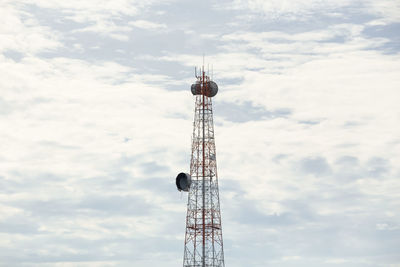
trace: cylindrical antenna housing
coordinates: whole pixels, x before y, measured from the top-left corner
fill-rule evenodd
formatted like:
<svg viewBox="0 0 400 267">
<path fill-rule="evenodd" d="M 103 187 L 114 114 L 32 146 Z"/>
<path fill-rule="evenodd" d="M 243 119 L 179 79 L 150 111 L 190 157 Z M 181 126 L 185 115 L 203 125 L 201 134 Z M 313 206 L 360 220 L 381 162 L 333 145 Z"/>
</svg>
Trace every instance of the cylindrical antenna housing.
<svg viewBox="0 0 400 267">
<path fill-rule="evenodd" d="M 205 96 L 209 97 L 213 97 L 217 94 L 218 90 L 218 85 L 213 81 L 209 81 L 205 83 L 205 87 L 203 88 L 204 94 Z M 193 95 L 201 95 L 202 93 L 202 89 L 201 84 L 198 80 L 196 83 L 191 85 L 191 91 Z"/>
</svg>

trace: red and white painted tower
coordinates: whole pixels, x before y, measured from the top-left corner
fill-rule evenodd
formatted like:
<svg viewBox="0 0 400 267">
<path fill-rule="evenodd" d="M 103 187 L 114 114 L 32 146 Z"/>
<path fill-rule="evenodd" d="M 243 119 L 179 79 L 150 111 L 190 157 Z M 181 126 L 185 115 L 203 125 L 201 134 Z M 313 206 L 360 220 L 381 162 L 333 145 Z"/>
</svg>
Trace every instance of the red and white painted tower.
<svg viewBox="0 0 400 267">
<path fill-rule="evenodd" d="M 176 178 L 176 184 L 179 191 L 184 191 L 188 192 L 188 196 L 184 252 L 183 267 L 225 267 L 224 258 L 222 230 L 217 170 L 213 120 L 212 99 L 218 92 L 218 87 L 205 72 L 203 67 L 200 75 L 196 74 L 197 81 L 191 86 L 191 90 L 196 99 L 193 128 L 191 162 L 190 167 L 190 175 L 186 173 L 180 173 Z"/>
</svg>

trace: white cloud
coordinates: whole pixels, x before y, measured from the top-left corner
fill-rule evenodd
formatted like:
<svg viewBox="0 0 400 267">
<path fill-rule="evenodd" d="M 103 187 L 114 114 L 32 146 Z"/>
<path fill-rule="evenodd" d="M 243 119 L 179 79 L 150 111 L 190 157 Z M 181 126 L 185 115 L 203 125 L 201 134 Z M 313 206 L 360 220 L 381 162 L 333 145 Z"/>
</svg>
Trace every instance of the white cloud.
<svg viewBox="0 0 400 267">
<path fill-rule="evenodd" d="M 132 29 L 123 22 L 128 18 L 132 18 L 137 16 L 142 12 L 160 1 L 150 1 L 120 0 L 111 2 L 109 1 L 79 1 L 75 0 L 69 1 L 53 1 L 41 0 L 37 1 L 27 0 L 20 0 L 18 1 L 6 1 L 3 5 L 9 8 L 3 11 L 5 16 L 2 16 L 2 18 L 13 25 L 13 28 L 3 22 L 3 26 L 9 29 L 15 29 L 15 22 L 22 23 L 10 19 L 18 20 L 18 17 L 10 18 L 9 16 L 13 13 L 18 12 L 22 13 L 22 11 L 16 11 L 25 9 L 31 6 L 46 10 L 54 10 L 54 12 L 59 12 L 62 17 L 58 20 L 65 22 L 69 20 L 83 25 L 72 32 L 93 32 L 102 34 L 121 41 L 126 41 L 130 38 L 126 34 Z M 159 24 L 144 20 L 138 20 L 134 23 L 134 26 L 147 29 L 164 28 L 165 24 Z M 32 40 L 31 43 L 37 45 L 39 40 Z M 27 11 L 23 12 L 27 15 Z"/>
<path fill-rule="evenodd" d="M 192 66 L 202 61 L 195 48 L 161 45 L 166 52 L 160 53 L 154 43 L 166 44 L 165 36 L 150 39 L 147 31 L 139 31 L 134 38 L 126 38 L 133 26 L 151 30 L 168 30 L 182 45 L 188 40 L 167 18 L 171 9 L 175 18 L 182 3 L 154 8 L 154 14 L 160 14 L 159 24 L 139 12 L 135 2 L 117 1 L 114 5 L 89 1 L 36 1 L 37 7 L 57 12 L 65 27 L 43 26 L 39 11 L 23 12 L 31 1 L 7 3 L 2 10 L 5 25 L 17 26 L 2 28 L 0 64 L 0 122 L 2 126 L 0 148 L 0 219 L 2 262 L 7 265 L 42 266 L 174 266 L 181 264 L 186 201 L 174 188 L 174 174 L 189 167 L 193 103 L 189 88 L 192 81 Z M 214 111 L 226 259 L 233 266 L 326 266 L 346 262 L 346 266 L 374 266 L 383 261 L 386 266 L 397 262 L 392 248 L 399 245 L 395 235 L 387 236 L 387 231 L 398 231 L 399 154 L 398 98 L 400 60 L 398 52 L 388 54 L 384 47 L 392 39 L 367 37 L 364 32 L 367 26 L 350 22 L 331 24 L 323 29 L 302 29 L 293 34 L 284 27 L 250 31 L 247 24 L 226 28 L 237 17 L 233 16 L 212 23 L 188 24 L 186 31 L 206 42 L 211 51 L 205 59 L 214 64 L 214 76 L 220 87 Z M 317 10 L 330 10 L 353 3 L 346 1 L 328 4 L 321 1 L 301 1 L 294 4 L 252 1 L 254 8 L 306 16 Z M 63 51 L 72 33 L 80 32 L 83 40 L 88 31 L 100 33 L 87 43 L 76 41 L 77 54 Z M 11 48 L 25 54 L 18 59 L 8 52 Z M 116 39 L 108 47 L 98 40 L 109 41 L 108 37 Z M 71 19 L 85 25 L 67 27 Z M 138 40 L 150 48 L 144 52 L 138 44 Z M 51 48 L 57 53 L 42 55 Z M 128 57 L 125 62 L 112 56 Z M 115 48 L 116 53 L 104 56 Z M 251 15 L 246 9 L 241 15 Z M 363 5 L 359 12 L 367 12 Z M 95 51 L 86 48 L 97 46 Z"/>
<path fill-rule="evenodd" d="M 342 17 L 345 11 L 341 9 L 349 7 L 363 10 L 367 13 L 380 17 L 377 21 L 380 21 L 386 24 L 400 21 L 400 3 L 395 0 L 376 1 L 370 0 L 366 1 L 354 0 L 341 0 L 337 1 L 317 0 L 302 0 L 298 1 L 294 0 L 274 0 L 270 1 L 256 0 L 233 0 L 231 4 L 224 5 L 223 8 L 232 8 L 238 10 L 242 10 L 247 9 L 256 13 L 263 13 L 269 19 L 280 19 L 297 20 L 312 19 L 315 15 L 319 15 L 335 17 Z"/>
<path fill-rule="evenodd" d="M 395 0 L 372 1 L 367 1 L 366 6 L 368 12 L 379 17 L 377 20 L 373 20 L 375 24 L 388 24 L 393 23 L 400 22 L 400 2 Z"/>
<path fill-rule="evenodd" d="M 297 34 L 289 34 L 285 32 L 239 32 L 220 36 L 224 43 L 222 51 L 208 58 L 214 64 L 214 75 L 217 82 L 221 79 L 220 91 L 215 100 L 239 104 L 249 102 L 268 111 L 283 108 L 292 111 L 287 117 L 281 117 L 249 120 L 243 123 L 235 123 L 234 119 L 237 114 L 232 114 L 233 122 L 220 117 L 216 108 L 218 158 L 222 189 L 226 177 L 238 181 L 244 196 L 240 197 L 239 193 L 225 196 L 223 206 L 227 208 L 237 199 L 249 198 L 260 211 L 259 215 L 249 214 L 240 216 L 253 218 L 255 224 L 263 222 L 269 227 L 255 228 L 258 233 L 263 229 L 279 231 L 285 224 L 285 214 L 295 214 L 298 208 L 289 201 L 298 202 L 301 195 L 306 198 L 304 205 L 311 208 L 312 218 L 341 216 L 360 224 L 374 228 L 376 218 L 387 218 L 385 214 L 400 204 L 396 199 L 398 187 L 397 175 L 400 156 L 397 150 L 399 143 L 396 133 L 400 131 L 397 122 L 399 117 L 398 104 L 400 81 L 399 54 L 385 54 L 377 48 L 385 44 L 389 39 L 369 38 L 363 35 L 363 25 L 339 24 L 324 30 L 308 31 Z M 330 171 L 320 171 L 318 166 L 308 166 L 315 171 L 302 172 L 303 159 L 315 158 L 321 155 Z M 199 61 L 195 56 L 174 54 L 162 59 L 187 64 Z M 360 164 L 349 163 L 355 169 L 351 173 L 349 166 L 345 167 L 346 172 L 336 163 L 340 158 L 351 155 L 358 159 Z M 342 231 L 350 231 L 345 225 L 311 220 L 315 224 L 303 227 L 310 230 L 334 225 Z M 390 167 L 380 166 L 381 174 L 369 169 L 375 156 L 389 161 Z M 350 262 L 351 267 L 360 264 L 374 264 L 374 260 L 365 261 L 358 259 Z M 298 261 L 298 266 L 307 266 L 309 257 Z M 361 237 L 354 237 L 354 247 L 362 244 Z M 305 255 L 306 251 L 296 248 L 293 255 Z M 271 225 L 274 218 L 281 221 L 280 226 Z M 279 163 L 274 163 L 274 158 L 283 155 Z M 229 217 L 228 224 L 240 219 Z M 227 82 L 223 79 L 234 79 L 242 82 Z M 243 236 L 249 235 L 248 230 L 242 230 Z M 274 238 L 267 234 L 263 234 L 264 239 Z M 375 198 L 377 202 L 373 205 L 367 205 Z M 306 216 L 306 208 L 302 206 L 303 216 Z M 282 266 L 283 262 L 277 260 L 275 264 Z M 255 244 L 251 250 L 260 249 Z M 351 215 L 361 213 L 360 217 Z"/>
<path fill-rule="evenodd" d="M 66 16 L 62 19 L 71 19 L 78 23 L 97 22 L 108 20 L 117 19 L 124 15 L 129 16 L 135 16 L 140 10 L 154 1 L 146 1 L 146 3 L 140 1 L 124 0 L 119 0 L 111 2 L 105 0 L 95 1 L 91 0 L 87 1 L 81 1 L 77 0 L 65 1 L 57 0 L 53 1 L 41 0 L 21 0 L 16 3 L 21 4 L 33 5 L 41 8 L 52 9 L 60 11 Z"/>
<path fill-rule="evenodd" d="M 156 23 L 150 21 L 142 20 L 136 20 L 138 21 L 133 21 L 129 22 L 129 24 L 138 28 L 153 30 L 154 29 L 165 29 L 168 27 L 164 24 Z"/>
<path fill-rule="evenodd" d="M 302 0 L 298 1 L 286 0 L 282 1 L 276 0 L 271 1 L 253 0 L 233 0 L 232 7 L 236 9 L 248 9 L 254 12 L 262 12 L 266 14 L 269 18 L 275 19 L 279 18 L 292 19 L 298 19 L 304 17 L 310 17 L 313 13 L 317 12 L 334 10 L 338 8 L 347 6 L 353 2 L 357 2 L 358 1 L 346 0 L 332 1 L 310 0 Z"/>
<path fill-rule="evenodd" d="M 57 261 L 62 262 L 62 255 L 87 257 L 84 248 L 68 243 L 67 239 L 78 243 L 120 238 L 147 239 L 156 234 L 155 228 L 160 229 L 172 219 L 153 216 L 147 213 L 141 214 L 140 209 L 146 208 L 147 199 L 151 196 L 146 190 L 137 188 L 134 184 L 144 176 L 152 180 L 152 175 L 139 169 L 142 164 L 155 160 L 178 169 L 181 158 L 174 156 L 185 151 L 191 139 L 185 133 L 190 131 L 190 121 L 185 125 L 184 121 L 168 116 L 191 113 L 190 101 L 184 104 L 189 95 L 182 92 L 168 92 L 157 86 L 146 85 L 143 81 L 165 79 L 161 77 L 142 76 L 132 73 L 132 69 L 110 62 L 88 63 L 84 61 L 65 58 L 44 59 L 26 57 L 19 63 L 2 58 L 1 98 L 13 105 L 9 115 L 0 117 L 1 124 L 8 125 L 1 134 L 1 139 L 8 141 L 1 144 L 1 195 L 3 216 L 0 225 L 2 231 L 11 231 L 8 222 L 12 222 L 17 215 L 24 221 L 31 221 L 32 229 L 53 240 L 48 242 L 25 233 L 24 244 L 17 242 L 17 234 L 10 232 L 3 236 L 0 245 L 10 258 L 1 260 L 10 264 L 17 261 L 36 261 L 27 255 L 12 262 L 16 247 L 23 248 L 37 255 L 39 262 L 50 260 L 50 255 Z M 131 202 L 131 210 L 118 213 L 107 219 L 101 215 L 107 203 L 115 203 L 122 196 L 114 211 L 126 205 L 126 201 Z M 168 210 L 177 208 L 158 196 L 152 196 L 148 202 Z M 170 142 L 177 144 L 167 150 L 159 150 Z M 122 163 L 124 158 L 137 158 L 129 164 Z M 67 240 L 53 243 L 56 236 Z M 127 176 L 123 180 L 117 172 L 125 172 Z M 115 248 L 111 247 L 109 257 L 115 254 Z M 184 129 L 178 133 L 170 129 Z M 115 227 L 121 229 L 111 231 L 109 227 Z M 32 246 L 32 240 L 36 240 L 37 246 Z M 117 254 L 124 255 L 128 252 L 121 251 Z M 130 139 L 126 144 L 124 138 Z M 103 192 L 107 186 L 108 193 Z M 176 101 L 183 104 L 176 105 Z"/>
<path fill-rule="evenodd" d="M 73 31 L 74 33 L 81 32 L 91 32 L 98 33 L 104 36 L 108 36 L 114 39 L 122 41 L 128 41 L 129 39 L 129 32 L 131 31 L 131 27 L 125 26 L 117 25 L 113 22 L 107 21 L 99 21 L 99 22 L 93 25 L 78 29 L 77 29 Z"/>
<path fill-rule="evenodd" d="M 0 6 L 0 53 L 9 50 L 17 51 L 21 53 L 34 53 L 58 48 L 63 45 L 60 40 L 60 36 L 47 27 L 41 26 L 35 17 L 27 12 L 18 10 L 10 4 L 4 1 Z"/>
</svg>

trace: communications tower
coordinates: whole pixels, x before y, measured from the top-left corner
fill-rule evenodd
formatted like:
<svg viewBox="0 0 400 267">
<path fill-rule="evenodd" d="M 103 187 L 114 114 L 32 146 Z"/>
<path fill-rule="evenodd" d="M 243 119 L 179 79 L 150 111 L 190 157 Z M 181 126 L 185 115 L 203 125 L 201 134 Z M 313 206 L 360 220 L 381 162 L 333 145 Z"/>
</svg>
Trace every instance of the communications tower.
<svg viewBox="0 0 400 267">
<path fill-rule="evenodd" d="M 212 99 L 218 92 L 218 87 L 205 72 L 203 66 L 199 74 L 195 71 L 196 82 L 191 87 L 191 91 L 195 98 L 195 110 L 193 127 L 190 174 L 180 172 L 176 178 L 176 185 L 179 191 L 184 191 L 188 193 L 185 240 L 184 245 L 184 252 L 183 267 L 225 267 L 224 259 L 223 244 L 219 195 L 217 170 L 213 120 Z"/>
</svg>

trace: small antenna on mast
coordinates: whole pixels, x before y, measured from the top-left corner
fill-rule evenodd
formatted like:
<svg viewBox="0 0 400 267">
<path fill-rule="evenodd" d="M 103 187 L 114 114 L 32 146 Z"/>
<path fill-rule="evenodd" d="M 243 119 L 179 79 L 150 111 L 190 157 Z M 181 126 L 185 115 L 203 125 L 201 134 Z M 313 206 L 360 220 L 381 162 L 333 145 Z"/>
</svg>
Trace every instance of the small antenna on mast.
<svg viewBox="0 0 400 267">
<path fill-rule="evenodd" d="M 203 52 L 203 73 L 204 71 L 204 66 L 205 58 L 205 54 Z"/>
</svg>

